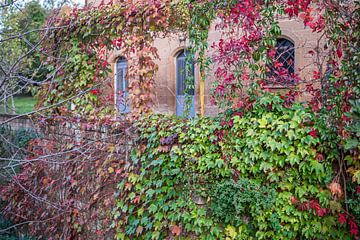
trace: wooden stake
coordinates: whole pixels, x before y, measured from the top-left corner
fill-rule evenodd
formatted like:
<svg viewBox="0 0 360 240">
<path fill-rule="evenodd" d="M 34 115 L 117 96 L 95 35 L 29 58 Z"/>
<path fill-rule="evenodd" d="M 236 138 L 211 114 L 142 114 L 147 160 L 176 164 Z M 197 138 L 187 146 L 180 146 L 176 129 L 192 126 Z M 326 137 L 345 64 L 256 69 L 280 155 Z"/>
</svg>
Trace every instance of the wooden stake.
<svg viewBox="0 0 360 240">
<path fill-rule="evenodd" d="M 202 117 L 204 116 L 205 108 L 205 78 L 204 80 L 205 76 L 204 70 L 203 69 L 200 73 L 200 116 Z"/>
</svg>

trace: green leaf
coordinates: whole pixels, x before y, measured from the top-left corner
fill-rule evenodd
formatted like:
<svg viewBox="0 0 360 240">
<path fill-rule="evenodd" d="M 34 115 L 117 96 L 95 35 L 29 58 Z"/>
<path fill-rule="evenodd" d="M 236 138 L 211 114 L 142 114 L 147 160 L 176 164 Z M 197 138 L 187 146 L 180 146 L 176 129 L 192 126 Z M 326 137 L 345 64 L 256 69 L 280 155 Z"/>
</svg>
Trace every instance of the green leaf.
<svg viewBox="0 0 360 240">
<path fill-rule="evenodd" d="M 155 213 L 157 210 L 157 206 L 155 204 L 151 204 L 149 208 L 149 212 L 151 213 Z"/>
</svg>

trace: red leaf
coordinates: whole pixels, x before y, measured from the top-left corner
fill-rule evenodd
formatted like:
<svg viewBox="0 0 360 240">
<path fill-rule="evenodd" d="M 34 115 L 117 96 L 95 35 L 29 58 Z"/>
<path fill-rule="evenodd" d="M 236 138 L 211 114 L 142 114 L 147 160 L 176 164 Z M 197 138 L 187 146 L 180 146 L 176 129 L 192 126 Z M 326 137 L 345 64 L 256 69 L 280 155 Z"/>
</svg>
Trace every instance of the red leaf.
<svg viewBox="0 0 360 240">
<path fill-rule="evenodd" d="M 322 217 L 326 215 L 328 211 L 326 208 L 318 208 L 320 209 L 316 209 L 316 212 L 318 216 Z"/>
<path fill-rule="evenodd" d="M 309 135 L 313 137 L 314 138 L 318 137 L 317 136 L 317 130 L 313 130 L 309 132 Z"/>
<path fill-rule="evenodd" d="M 292 204 L 297 204 L 299 202 L 297 198 L 295 196 L 291 196 L 291 200 Z"/>
<path fill-rule="evenodd" d="M 137 196 L 133 199 L 133 203 L 136 204 L 140 202 L 140 196 L 141 195 Z"/>
<path fill-rule="evenodd" d="M 342 57 L 342 54 L 341 45 L 338 45 L 338 47 L 336 51 L 337 56 L 340 58 Z"/>
<path fill-rule="evenodd" d="M 357 235 L 359 231 L 358 232 L 358 227 L 356 223 L 352 220 L 351 221 L 349 218 L 348 223 L 350 226 L 350 234 L 355 236 Z"/>
<path fill-rule="evenodd" d="M 343 214 L 339 213 L 338 216 L 339 216 L 338 220 L 342 226 L 344 223 L 346 223 L 347 219 L 346 218 L 346 214 Z"/>
<path fill-rule="evenodd" d="M 98 95 L 100 91 L 96 89 L 94 89 L 89 92 L 93 93 L 91 94 Z"/>
<path fill-rule="evenodd" d="M 105 68 L 108 64 L 108 62 L 107 61 L 103 61 L 102 63 L 102 67 Z"/>
<path fill-rule="evenodd" d="M 314 71 L 313 74 L 313 78 L 316 79 L 320 79 L 321 75 L 319 71 Z"/>
</svg>

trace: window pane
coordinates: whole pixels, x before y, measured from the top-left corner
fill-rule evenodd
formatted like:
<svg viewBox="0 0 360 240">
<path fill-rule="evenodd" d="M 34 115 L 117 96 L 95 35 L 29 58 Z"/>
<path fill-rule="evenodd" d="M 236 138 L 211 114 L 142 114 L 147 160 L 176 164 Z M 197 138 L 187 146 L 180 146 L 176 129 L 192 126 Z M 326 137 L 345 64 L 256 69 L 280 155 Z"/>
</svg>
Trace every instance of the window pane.
<svg viewBox="0 0 360 240">
<path fill-rule="evenodd" d="M 126 99 L 128 95 L 128 81 L 126 78 L 127 67 L 128 65 L 127 60 L 123 58 L 119 58 L 117 62 L 116 63 L 116 84 L 115 88 L 116 94 L 116 105 L 118 109 L 121 113 L 125 113 L 129 112 L 129 107 L 127 103 Z"/>
<path fill-rule="evenodd" d="M 176 62 L 176 89 L 177 95 L 185 95 L 186 87 L 186 77 L 190 77 L 192 78 L 190 81 L 192 80 L 192 87 L 194 84 L 194 65 L 192 62 L 192 70 L 190 74 L 189 73 L 188 69 L 186 69 L 186 55 L 185 51 L 181 51 L 177 57 Z M 194 89 L 187 89 L 189 95 L 194 95 Z"/>
<path fill-rule="evenodd" d="M 127 61 L 126 59 L 121 58 L 117 61 L 116 68 L 116 72 L 117 92 L 122 91 L 127 91 L 127 89 L 128 83 L 126 79 Z"/>
<path fill-rule="evenodd" d="M 295 71 L 295 53 L 294 44 L 290 41 L 286 39 L 281 38 L 277 40 L 275 56 L 275 61 L 270 67 L 269 65 L 270 70 L 271 71 L 267 73 L 268 77 L 275 79 L 272 81 L 270 81 L 270 83 L 274 81 L 274 80 L 281 83 L 289 83 L 293 82 L 292 75 Z"/>
</svg>

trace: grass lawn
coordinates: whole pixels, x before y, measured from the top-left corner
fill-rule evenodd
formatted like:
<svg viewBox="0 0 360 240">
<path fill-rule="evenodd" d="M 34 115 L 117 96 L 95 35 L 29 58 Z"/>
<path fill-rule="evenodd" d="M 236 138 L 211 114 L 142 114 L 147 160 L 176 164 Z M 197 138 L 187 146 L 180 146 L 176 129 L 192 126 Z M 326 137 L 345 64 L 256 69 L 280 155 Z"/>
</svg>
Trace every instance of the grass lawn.
<svg viewBox="0 0 360 240">
<path fill-rule="evenodd" d="M 27 113 L 33 111 L 36 101 L 33 97 L 29 96 L 18 96 L 14 97 L 16 112 L 16 114 L 22 114 Z M 4 108 L 2 103 L 0 103 L 0 113 L 4 113 Z M 11 106 L 11 104 L 9 101 L 9 105 Z"/>
</svg>

